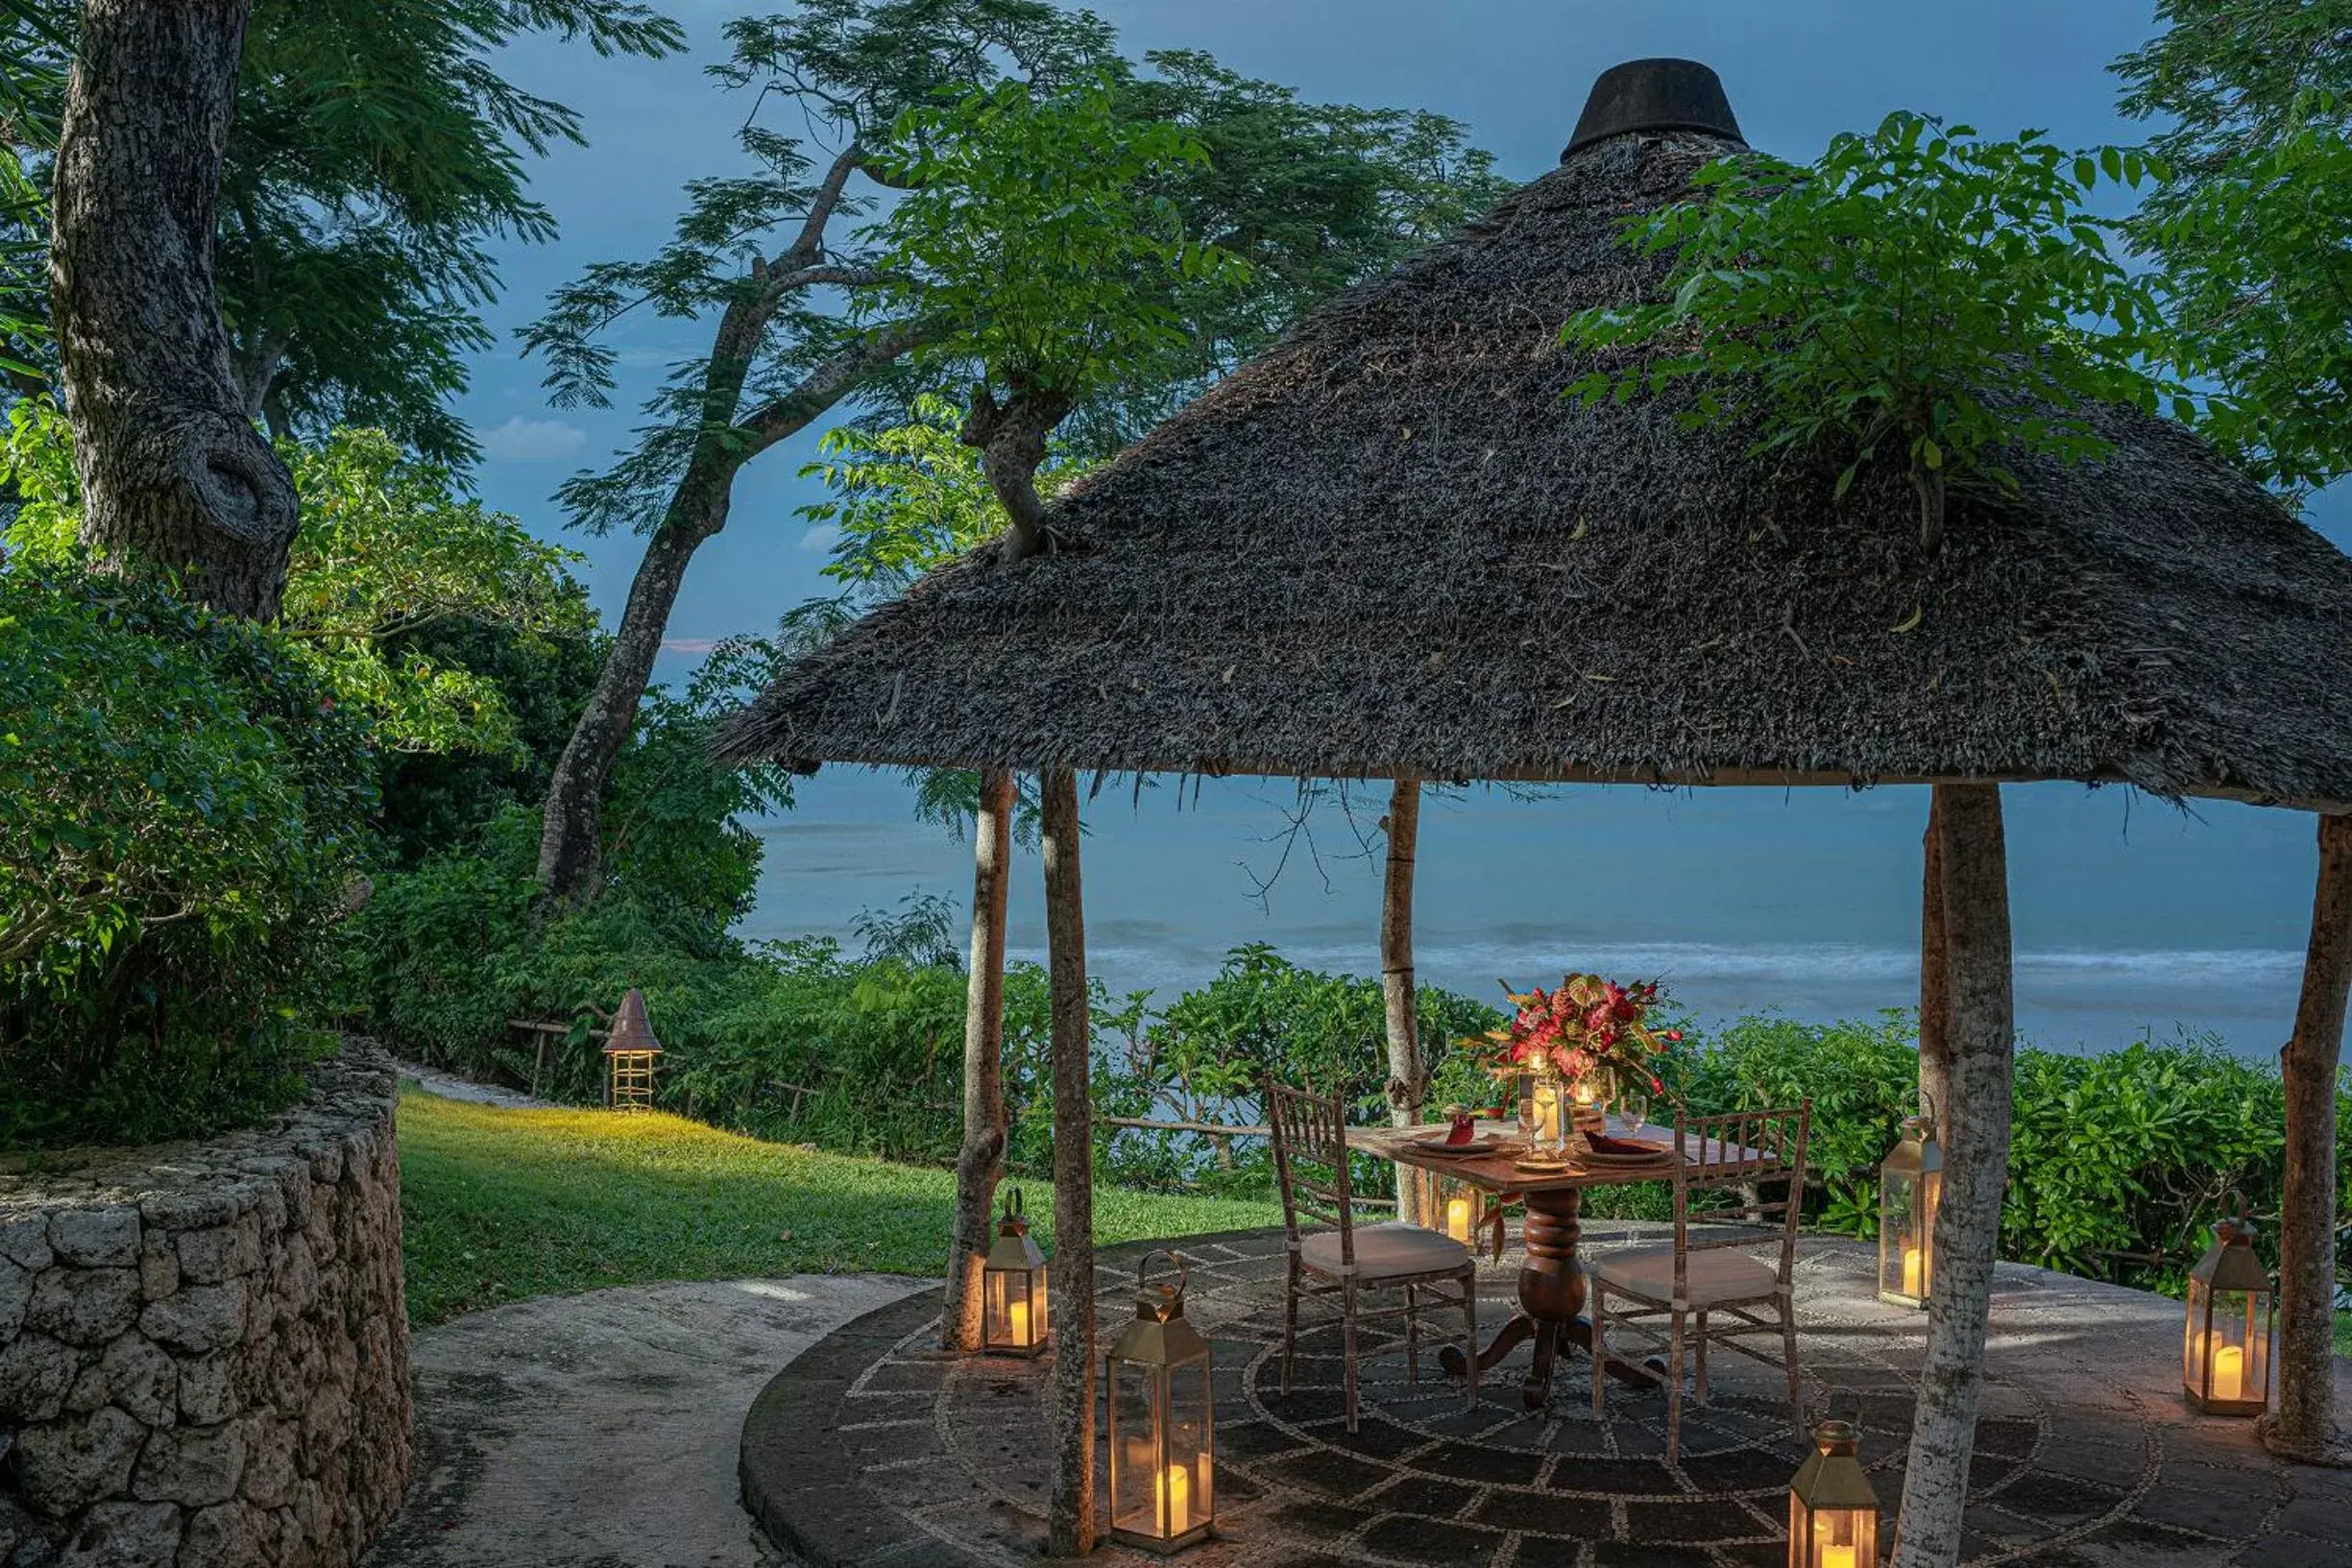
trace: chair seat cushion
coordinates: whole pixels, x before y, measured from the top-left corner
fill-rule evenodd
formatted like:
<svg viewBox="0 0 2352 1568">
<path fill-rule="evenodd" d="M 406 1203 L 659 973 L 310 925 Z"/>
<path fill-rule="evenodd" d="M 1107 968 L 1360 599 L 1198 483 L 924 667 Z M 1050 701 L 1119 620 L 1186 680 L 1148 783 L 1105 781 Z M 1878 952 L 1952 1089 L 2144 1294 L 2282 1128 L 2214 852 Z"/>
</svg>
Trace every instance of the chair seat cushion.
<svg viewBox="0 0 2352 1568">
<path fill-rule="evenodd" d="M 1686 1265 L 1687 1301 L 1697 1307 L 1770 1298 L 1779 1284 L 1776 1269 L 1755 1258 L 1727 1248 L 1688 1252 Z M 1674 1296 L 1674 1251 L 1670 1245 L 1608 1253 L 1592 1263 L 1590 1272 L 1613 1291 L 1660 1303 L 1670 1303 Z"/>
<path fill-rule="evenodd" d="M 1439 1232 L 1408 1224 L 1394 1223 L 1356 1228 L 1353 1233 L 1356 1272 L 1360 1280 L 1443 1272 L 1467 1266 L 1472 1256 L 1466 1245 Z M 1334 1275 L 1342 1270 L 1341 1237 L 1336 1231 L 1308 1235 L 1300 1241 L 1300 1258 L 1309 1267 Z"/>
</svg>

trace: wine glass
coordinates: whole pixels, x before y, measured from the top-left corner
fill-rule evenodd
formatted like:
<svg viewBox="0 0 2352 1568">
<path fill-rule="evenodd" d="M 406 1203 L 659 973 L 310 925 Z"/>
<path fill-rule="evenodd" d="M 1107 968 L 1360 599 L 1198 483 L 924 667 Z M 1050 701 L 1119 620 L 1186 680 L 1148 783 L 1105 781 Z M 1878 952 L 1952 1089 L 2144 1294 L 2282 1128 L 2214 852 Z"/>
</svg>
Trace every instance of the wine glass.
<svg viewBox="0 0 2352 1568">
<path fill-rule="evenodd" d="M 1616 1099 L 1616 1108 L 1625 1132 L 1629 1136 L 1637 1134 L 1645 1123 L 1651 1104 L 1651 1096 L 1645 1088 L 1628 1087 L 1620 1091 Z"/>
<path fill-rule="evenodd" d="M 1520 1144 L 1527 1148 L 1535 1147 L 1540 1124 L 1535 1099 L 1534 1081 L 1531 1075 L 1521 1074 L 1516 1081 L 1516 1123 Z"/>
</svg>

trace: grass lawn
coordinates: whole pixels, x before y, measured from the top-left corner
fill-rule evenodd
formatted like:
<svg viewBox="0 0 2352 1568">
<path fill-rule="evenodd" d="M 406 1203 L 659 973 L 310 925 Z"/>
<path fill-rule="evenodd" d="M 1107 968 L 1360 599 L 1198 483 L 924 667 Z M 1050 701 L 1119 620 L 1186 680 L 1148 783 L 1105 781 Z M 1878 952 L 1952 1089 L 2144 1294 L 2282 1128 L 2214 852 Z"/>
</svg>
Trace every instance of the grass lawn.
<svg viewBox="0 0 2352 1568">
<path fill-rule="evenodd" d="M 953 1201 L 953 1172 L 765 1143 L 656 1112 L 624 1116 L 593 1110 L 511 1110 L 462 1102 L 404 1088 L 399 1117 L 408 1310 L 418 1326 L 517 1298 L 641 1282 L 851 1271 L 936 1275 L 944 1272 Z M 1103 1188 L 1095 1194 L 1095 1229 L 1103 1243 L 1278 1224 L 1275 1205 Z M 1050 1248 L 1052 1205 L 1045 1182 L 1022 1182 L 1035 1227 Z"/>
</svg>

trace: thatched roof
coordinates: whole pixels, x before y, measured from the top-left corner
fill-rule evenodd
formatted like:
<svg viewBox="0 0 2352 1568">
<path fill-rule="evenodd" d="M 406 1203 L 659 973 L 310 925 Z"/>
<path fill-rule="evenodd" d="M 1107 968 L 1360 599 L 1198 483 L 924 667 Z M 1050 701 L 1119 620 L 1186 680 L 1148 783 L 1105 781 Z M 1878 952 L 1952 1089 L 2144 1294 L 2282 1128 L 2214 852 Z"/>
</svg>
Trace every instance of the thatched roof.
<svg viewBox="0 0 2352 1568">
<path fill-rule="evenodd" d="M 2178 425 L 2120 409 L 2097 417 L 2114 453 L 2095 466 L 2021 462 L 2022 496 L 2000 505 L 1955 498 L 1941 556 L 1922 557 L 1913 495 L 1898 472 L 1876 473 L 1833 504 L 1834 459 L 1751 459 L 1742 431 L 1679 429 L 1676 400 L 1578 410 L 1560 396 L 1590 365 L 1557 343 L 1571 311 L 1637 298 L 1658 272 L 1615 242 L 1620 218 L 1684 197 L 1693 171 L 1735 143 L 1677 132 L 1612 137 L 1580 149 L 1466 233 L 1318 310 L 1282 343 L 1160 425 L 1055 507 L 1066 552 L 1009 565 L 986 550 L 941 570 L 791 668 L 724 731 L 726 758 L 1319 776 L 1860 784 L 1958 777 L 2129 782 L 2165 795 L 2223 795 L 2302 806 L 2352 806 L 2352 562 Z"/>
</svg>

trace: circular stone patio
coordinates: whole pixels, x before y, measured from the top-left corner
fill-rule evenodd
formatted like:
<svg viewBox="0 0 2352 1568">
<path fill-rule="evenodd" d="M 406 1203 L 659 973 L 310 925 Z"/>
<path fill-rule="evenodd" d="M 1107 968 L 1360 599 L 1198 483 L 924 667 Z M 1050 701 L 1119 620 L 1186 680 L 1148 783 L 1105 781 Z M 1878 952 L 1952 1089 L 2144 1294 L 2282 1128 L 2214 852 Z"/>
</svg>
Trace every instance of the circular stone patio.
<svg viewBox="0 0 2352 1568">
<path fill-rule="evenodd" d="M 1591 1417 L 1588 1362 L 1565 1363 L 1547 1411 L 1523 1410 L 1524 1347 L 1488 1375 L 1475 1411 L 1425 1353 L 1420 1384 L 1407 1382 L 1400 1338 L 1366 1330 L 1359 1433 L 1344 1430 L 1337 1332 L 1305 1308 L 1293 1394 L 1278 1394 L 1282 1241 L 1279 1232 L 1205 1236 L 1175 1243 L 1192 1266 L 1188 1312 L 1216 1346 L 1219 1537 L 1182 1555 L 1194 1568 L 1338 1568 L 1342 1564 L 1443 1565 L 1447 1568 L 1779 1568 L 1788 1484 L 1804 1451 L 1789 1432 L 1777 1371 L 1730 1353 L 1714 1357 L 1711 1407 L 1687 1406 L 1680 1462 L 1663 1461 L 1663 1394 L 1611 1387 L 1606 1420 Z M 2171 1300 L 2028 1267 L 2002 1266 L 1997 1283 L 1963 1561 L 2078 1568 L 2116 1564 L 2340 1568 L 2352 1563 L 2352 1474 L 2276 1464 L 2254 1442 L 2248 1421 L 2191 1418 L 2182 1408 L 2175 1370 L 2182 1309 Z M 937 1298 L 928 1291 L 866 1314 L 801 1355 L 764 1390 L 744 1425 L 741 1465 L 745 1503 L 777 1544 L 818 1567 L 896 1563 L 917 1568 L 1025 1563 L 1042 1551 L 1046 1481 L 1045 1363 L 945 1358 L 935 1350 Z M 1899 1494 L 1925 1315 L 1875 1302 L 1866 1246 L 1808 1237 L 1797 1271 L 1802 1357 L 1813 1413 L 1832 1387 L 1861 1400 L 1865 1457 L 1889 1514 Z M 1131 1315 L 1135 1247 L 1105 1249 L 1098 1267 L 1103 1342 Z M 1512 1307 L 1515 1257 L 1484 1275 L 1480 1321 L 1490 1334 Z M 1587 1225 L 1586 1254 L 1659 1237 L 1658 1227 L 1601 1220 Z M 1157 1560 L 1106 1545 L 1103 1559 Z"/>
</svg>

